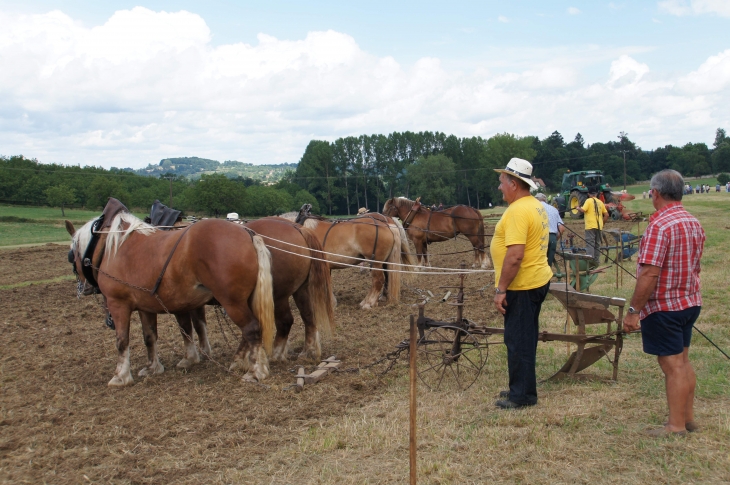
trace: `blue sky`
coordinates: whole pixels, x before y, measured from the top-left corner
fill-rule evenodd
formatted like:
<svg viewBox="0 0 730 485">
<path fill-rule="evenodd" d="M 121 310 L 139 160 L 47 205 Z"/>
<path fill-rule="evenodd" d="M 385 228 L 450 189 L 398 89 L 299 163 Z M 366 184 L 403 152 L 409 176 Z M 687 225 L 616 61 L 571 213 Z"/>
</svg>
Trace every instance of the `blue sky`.
<svg viewBox="0 0 730 485">
<path fill-rule="evenodd" d="M 264 163 L 296 162 L 310 138 L 335 140 L 339 136 L 429 129 L 464 136 L 490 136 L 499 132 L 546 137 L 556 128 L 569 140 L 580 130 L 587 142 L 606 141 L 623 131 L 646 150 L 669 143 L 712 142 L 716 127 L 730 128 L 727 106 L 730 96 L 730 1 L 720 0 L 681 0 L 614 2 L 580 1 L 457 2 L 237 2 L 233 1 L 177 2 L 0 1 L 0 69 L 15 75 L 0 75 L 0 154 L 22 154 L 48 162 L 140 167 L 169 156 L 199 156 Z"/>
</svg>

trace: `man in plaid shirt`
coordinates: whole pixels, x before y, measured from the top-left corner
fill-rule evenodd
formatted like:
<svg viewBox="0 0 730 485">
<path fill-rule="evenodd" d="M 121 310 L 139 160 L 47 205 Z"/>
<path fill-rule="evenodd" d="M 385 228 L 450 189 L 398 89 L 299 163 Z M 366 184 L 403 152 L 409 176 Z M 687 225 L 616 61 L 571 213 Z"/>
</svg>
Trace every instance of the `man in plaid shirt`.
<svg viewBox="0 0 730 485">
<path fill-rule="evenodd" d="M 681 174 L 673 170 L 663 170 L 652 177 L 650 184 L 653 204 L 656 212 L 651 218 L 641 242 L 638 259 L 636 285 L 629 309 L 623 323 L 625 331 L 631 331 L 641 328 L 643 347 L 646 353 L 658 356 L 658 362 L 665 376 L 667 400 L 669 408 L 669 419 L 663 428 L 649 431 L 649 435 L 658 437 L 698 430 L 693 414 L 693 403 L 696 384 L 695 372 L 688 357 L 693 325 L 699 316 L 702 302 L 700 291 L 700 262 L 706 237 L 699 221 L 685 210 L 681 202 L 684 184 Z"/>
</svg>

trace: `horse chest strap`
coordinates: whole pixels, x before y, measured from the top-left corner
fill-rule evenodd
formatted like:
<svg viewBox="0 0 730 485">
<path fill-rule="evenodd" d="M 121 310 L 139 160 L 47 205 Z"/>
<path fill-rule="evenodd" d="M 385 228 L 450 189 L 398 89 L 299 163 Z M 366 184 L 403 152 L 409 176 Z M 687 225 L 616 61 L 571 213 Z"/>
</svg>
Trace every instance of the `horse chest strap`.
<svg viewBox="0 0 730 485">
<path fill-rule="evenodd" d="M 334 221 L 327 230 L 323 239 L 322 243 L 322 247 L 324 250 L 326 243 L 327 238 L 329 234 L 329 233 L 332 229 L 339 221 Z"/>
<path fill-rule="evenodd" d="M 173 247 L 166 261 L 156 282 L 153 288 L 150 292 L 150 295 L 154 296 L 157 292 L 161 283 L 162 279 L 171 260 L 180 242 L 192 225 L 185 228 Z"/>
</svg>

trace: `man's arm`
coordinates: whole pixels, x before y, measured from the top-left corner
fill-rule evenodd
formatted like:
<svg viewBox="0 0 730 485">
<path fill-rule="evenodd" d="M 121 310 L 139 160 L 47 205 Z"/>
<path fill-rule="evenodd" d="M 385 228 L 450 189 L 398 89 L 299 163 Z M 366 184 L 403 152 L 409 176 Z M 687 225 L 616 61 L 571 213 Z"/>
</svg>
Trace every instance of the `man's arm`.
<svg viewBox="0 0 730 485">
<path fill-rule="evenodd" d="M 501 292 L 505 292 L 518 273 L 522 261 L 524 256 L 525 244 L 508 245 L 497 287 Z M 495 294 L 494 302 L 497 309 L 501 314 L 506 314 L 506 293 Z"/>
<path fill-rule="evenodd" d="M 634 292 L 629 305 L 639 311 L 645 306 L 656 287 L 661 270 L 660 267 L 647 264 L 642 264 L 640 273 L 636 283 Z M 639 314 L 629 314 L 627 313 L 623 321 L 625 331 L 633 331 L 639 329 L 640 325 L 639 318 Z"/>
</svg>

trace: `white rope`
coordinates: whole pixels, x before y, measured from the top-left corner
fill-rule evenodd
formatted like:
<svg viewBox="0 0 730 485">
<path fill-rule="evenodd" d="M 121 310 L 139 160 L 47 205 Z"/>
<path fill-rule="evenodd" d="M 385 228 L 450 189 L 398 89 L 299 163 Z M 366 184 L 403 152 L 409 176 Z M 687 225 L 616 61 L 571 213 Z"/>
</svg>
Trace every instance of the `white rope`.
<svg viewBox="0 0 730 485">
<path fill-rule="evenodd" d="M 411 265 L 396 263 L 382 262 L 390 266 L 400 266 L 411 267 L 415 269 L 417 273 L 426 274 L 448 275 L 461 274 L 486 273 L 493 273 L 495 270 L 440 268 L 424 267 L 415 265 Z M 351 259 L 368 263 L 373 262 L 373 260 L 363 258 L 351 257 L 335 253 L 331 253 L 310 248 L 306 246 L 301 246 L 257 233 L 261 237 L 284 244 L 312 251 L 319 251 L 326 254 Z M 360 268 L 359 264 L 338 263 L 325 259 L 308 256 L 278 248 L 271 246 L 266 246 L 270 249 L 273 249 L 290 254 L 306 258 L 340 265 L 355 268 Z M 375 271 L 397 272 L 407 274 L 412 273 L 412 271 L 408 271 L 385 269 L 378 269 Z M 441 270 L 438 272 L 429 270 Z M 421 271 L 423 269 L 429 271 Z"/>
<path fill-rule="evenodd" d="M 444 268 L 436 267 L 429 267 L 399 263 L 383 262 L 389 266 L 396 266 L 413 268 L 411 271 L 407 271 L 387 269 L 379 269 L 376 271 L 397 272 L 406 274 L 413 273 L 442 275 L 455 274 L 492 273 L 495 270 L 469 269 Z M 360 268 L 359 264 L 335 263 L 329 260 L 310 256 L 306 256 L 298 253 L 287 251 L 281 248 L 269 247 L 286 253 L 310 259 L 331 263 L 354 268 Z M 362 262 L 370 263 L 374 260 L 348 256 L 336 253 L 327 252 L 323 250 L 318 250 L 324 254 L 337 257 L 346 258 Z M 315 250 L 307 246 L 300 246 L 296 244 L 280 240 L 259 233 L 255 233 L 264 238 L 287 245 L 302 249 Z M 188 227 L 186 226 L 155 226 L 156 228 L 173 227 Z M 98 233 L 126 232 L 123 230 L 119 231 L 106 231 Z"/>
</svg>

